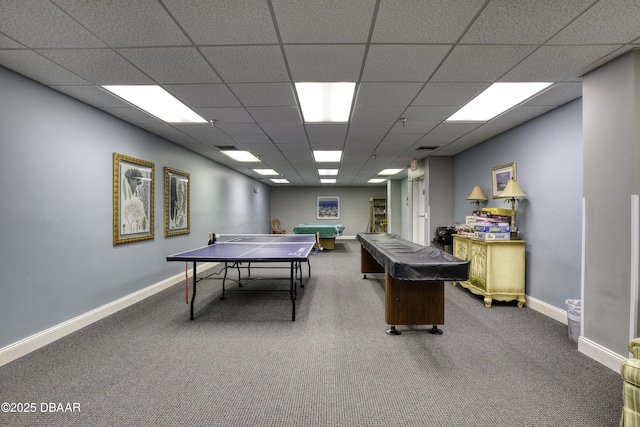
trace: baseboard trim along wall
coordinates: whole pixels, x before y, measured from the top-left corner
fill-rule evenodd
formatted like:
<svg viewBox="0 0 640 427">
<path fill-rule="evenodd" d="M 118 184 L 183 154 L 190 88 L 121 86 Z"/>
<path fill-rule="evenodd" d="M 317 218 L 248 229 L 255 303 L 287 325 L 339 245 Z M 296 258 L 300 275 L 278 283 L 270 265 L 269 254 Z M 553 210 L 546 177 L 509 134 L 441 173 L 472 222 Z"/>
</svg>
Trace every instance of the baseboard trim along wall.
<svg viewBox="0 0 640 427">
<path fill-rule="evenodd" d="M 172 286 L 184 280 L 184 272 L 170 277 L 148 287 L 90 311 L 67 321 L 28 337 L 0 349 L 0 367 L 14 360 L 51 343 L 63 337 L 147 298 Z M 203 263 L 196 268 L 199 273 L 216 265 L 216 263 Z M 187 270 L 190 278 L 193 274 L 193 269 Z"/>
<path fill-rule="evenodd" d="M 4 365 L 63 337 L 147 298 L 172 286 L 184 280 L 184 274 L 178 274 L 162 281 L 91 311 L 0 349 L 0 366 Z M 617 354 L 581 336 L 578 343 L 578 350 L 582 353 L 611 369 L 618 372 L 624 357 Z M 568 323 L 566 311 L 550 305 L 527 295 L 526 306 L 564 324 Z M 216 263 L 206 263 L 198 266 L 198 273 L 214 266 Z M 194 271 L 189 270 L 190 278 Z M 342 239 L 348 238 L 342 235 Z"/>
</svg>

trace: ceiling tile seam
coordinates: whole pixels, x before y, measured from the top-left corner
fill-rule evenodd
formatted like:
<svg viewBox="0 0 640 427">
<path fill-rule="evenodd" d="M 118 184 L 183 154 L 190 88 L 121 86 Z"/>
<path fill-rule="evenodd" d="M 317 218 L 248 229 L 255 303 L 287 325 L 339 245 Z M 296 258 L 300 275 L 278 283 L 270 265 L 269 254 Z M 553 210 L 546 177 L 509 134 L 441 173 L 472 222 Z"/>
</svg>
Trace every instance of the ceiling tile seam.
<svg viewBox="0 0 640 427">
<path fill-rule="evenodd" d="M 466 27 L 460 33 L 459 37 L 453 44 L 441 43 L 436 44 L 434 43 L 430 45 L 449 45 L 449 48 L 439 63 L 428 77 L 423 83 L 420 89 L 407 105 L 407 106 L 396 119 L 395 124 L 404 117 L 408 109 L 413 103 L 438 71 L 468 31 L 488 5 L 491 0 L 485 0 L 485 3 L 478 10 L 474 16 L 470 20 Z M 372 157 L 375 157 L 375 153 L 379 148 L 386 137 L 390 134 L 393 127 L 393 125 L 383 136 L 374 149 Z M 367 161 L 355 176 L 360 175 L 362 171 L 366 168 L 368 161 Z M 428 131 L 423 137 L 429 133 Z M 392 45 L 396 44 L 386 43 Z M 438 151 L 437 148 L 434 152 Z"/>
<path fill-rule="evenodd" d="M 296 90 L 289 63 L 288 62 L 283 43 L 281 34 L 273 5 L 271 0 L 267 0 L 270 15 L 271 15 L 272 22 L 284 64 L 292 90 L 298 112 L 305 134 L 307 145 L 310 151 L 312 151 L 311 143 L 308 132 L 305 125 L 302 113 L 299 108 L 300 104 L 299 98 Z M 278 144 L 272 143 L 275 147 L 283 156 L 287 161 L 287 162 L 303 182 L 308 185 L 309 183 L 305 180 L 304 175 L 299 172 L 295 165 L 292 164 L 277 145 Z M 270 136 L 267 137 L 271 140 Z"/>
<path fill-rule="evenodd" d="M 348 122 L 347 123 L 347 127 L 342 144 L 342 151 L 344 152 L 346 148 L 346 144 L 349 134 L 349 132 L 353 118 L 358 97 L 361 87 L 364 71 L 368 57 L 369 50 L 372 43 L 372 39 L 375 28 L 375 24 L 377 20 L 380 6 L 380 0 L 376 0 L 373 12 L 366 44 L 365 42 L 365 47 L 359 73 L 356 84 L 356 89 L 352 103 Z M 349 185 L 353 184 L 358 175 L 357 172 L 349 183 Z"/>
</svg>

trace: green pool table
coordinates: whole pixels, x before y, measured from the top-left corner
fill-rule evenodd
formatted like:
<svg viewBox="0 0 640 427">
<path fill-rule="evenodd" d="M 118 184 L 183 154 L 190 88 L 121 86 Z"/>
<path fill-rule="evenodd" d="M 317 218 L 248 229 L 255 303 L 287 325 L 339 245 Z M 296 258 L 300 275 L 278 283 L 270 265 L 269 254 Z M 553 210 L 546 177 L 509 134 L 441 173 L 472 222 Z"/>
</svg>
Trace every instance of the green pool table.
<svg viewBox="0 0 640 427">
<path fill-rule="evenodd" d="M 325 249 L 334 249 L 335 245 L 335 238 L 342 235 L 345 227 L 340 224 L 334 223 L 304 223 L 298 225 L 293 228 L 295 234 L 314 234 L 319 233 L 320 245 Z"/>
</svg>

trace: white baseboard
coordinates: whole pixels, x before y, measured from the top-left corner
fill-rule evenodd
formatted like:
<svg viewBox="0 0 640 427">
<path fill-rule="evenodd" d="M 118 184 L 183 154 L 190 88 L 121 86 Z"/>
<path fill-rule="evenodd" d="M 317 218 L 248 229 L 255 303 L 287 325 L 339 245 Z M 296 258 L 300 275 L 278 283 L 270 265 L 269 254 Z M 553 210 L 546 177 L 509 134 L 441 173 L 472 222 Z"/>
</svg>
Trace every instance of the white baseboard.
<svg viewBox="0 0 640 427">
<path fill-rule="evenodd" d="M 147 298 L 176 284 L 184 280 L 184 273 L 176 275 L 100 307 L 16 342 L 0 349 L 0 367 L 12 361 L 93 323 Z M 216 263 L 205 263 L 198 266 L 198 273 L 212 267 Z M 193 270 L 189 269 L 189 277 L 192 277 Z"/>
<path fill-rule="evenodd" d="M 172 286 L 184 280 L 184 274 L 178 274 L 162 281 L 110 303 L 100 307 L 26 338 L 0 349 L 0 366 L 4 365 L 80 329 L 119 311 Z M 582 353 L 611 369 L 618 372 L 621 364 L 625 357 L 617 354 L 581 336 L 578 342 L 578 350 Z M 532 309 L 556 320 L 564 324 L 568 324 L 566 311 L 550 305 L 527 295 L 527 306 Z M 206 263 L 198 266 L 198 273 L 212 267 L 215 263 Z M 194 272 L 189 270 L 190 278 Z M 343 236 L 342 239 L 348 239 L 348 236 Z"/>
<path fill-rule="evenodd" d="M 619 372 L 621 364 L 625 357 L 618 354 L 582 336 L 578 340 L 578 351 L 584 354 L 592 359 L 613 370 Z M 528 296 L 526 305 L 534 310 L 554 319 L 564 324 L 568 324 L 567 314 L 566 311 L 550 305 L 544 302 Z"/>
<path fill-rule="evenodd" d="M 566 325 L 568 324 L 567 314 L 566 311 L 558 308 L 542 301 L 526 295 L 526 305 L 534 310 L 554 319 Z"/>
<path fill-rule="evenodd" d="M 578 340 L 578 350 L 582 353 L 594 360 L 611 369 L 616 372 L 620 372 L 622 361 L 627 357 L 618 354 L 582 336 Z"/>
</svg>

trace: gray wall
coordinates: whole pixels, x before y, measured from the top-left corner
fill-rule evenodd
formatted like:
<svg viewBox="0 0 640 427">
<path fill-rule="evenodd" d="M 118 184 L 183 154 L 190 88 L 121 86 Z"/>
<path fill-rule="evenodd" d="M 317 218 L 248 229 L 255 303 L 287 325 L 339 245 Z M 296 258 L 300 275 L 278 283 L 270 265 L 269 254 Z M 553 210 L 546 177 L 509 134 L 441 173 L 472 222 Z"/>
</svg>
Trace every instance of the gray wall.
<svg viewBox="0 0 640 427">
<path fill-rule="evenodd" d="M 434 238 L 437 227 L 448 226 L 453 225 L 452 221 L 453 215 L 453 200 L 454 196 L 453 189 L 453 157 L 430 157 L 425 160 L 427 187 L 427 203 L 430 217 L 428 223 L 429 227 L 426 229 L 425 244 L 430 244 Z"/>
<path fill-rule="evenodd" d="M 366 232 L 369 220 L 370 198 L 375 197 L 386 198 L 386 186 L 356 187 L 272 187 L 271 192 L 271 212 L 272 218 L 277 218 L 281 221 L 282 227 L 289 233 L 293 233 L 293 228 L 300 223 L 311 223 L 334 222 L 342 224 L 345 228 L 344 236 L 354 236 L 359 232 Z M 318 196 L 340 196 L 340 220 L 316 220 L 316 202 Z"/>
<path fill-rule="evenodd" d="M 640 133 L 638 127 L 640 120 L 640 51 L 635 51 L 611 62 L 585 76 L 583 82 L 584 116 L 584 157 L 585 237 L 584 336 L 622 354 L 627 354 L 626 346 L 631 334 L 634 338 L 637 333 L 630 326 L 631 268 L 631 196 L 640 194 Z"/>
<path fill-rule="evenodd" d="M 522 203 L 517 205 L 517 225 L 526 241 L 526 294 L 546 303 L 564 310 L 566 299 L 581 299 L 582 197 L 583 167 L 582 114 L 582 100 L 576 100 L 493 138 L 454 157 L 454 217 L 457 222 L 464 222 L 466 214 L 470 216 L 474 207 L 465 199 L 475 185 L 480 185 L 489 200 L 483 207 L 511 208 L 501 199 L 493 199 L 491 191 L 491 168 L 497 166 L 516 161 L 517 180 L 527 197 Z"/>
<path fill-rule="evenodd" d="M 0 67 L 0 172 L 2 211 L 0 232 L 0 348 L 80 315 L 184 271 L 184 265 L 164 261 L 166 255 L 206 244 L 207 232 L 269 232 L 270 187 L 258 182 L 66 96 Z M 155 163 L 155 240 L 112 246 L 112 161 L 114 151 Z M 168 166 L 191 173 L 191 235 L 164 238 L 163 166 Z M 256 194 L 252 190 L 255 186 L 262 190 Z"/>
</svg>

